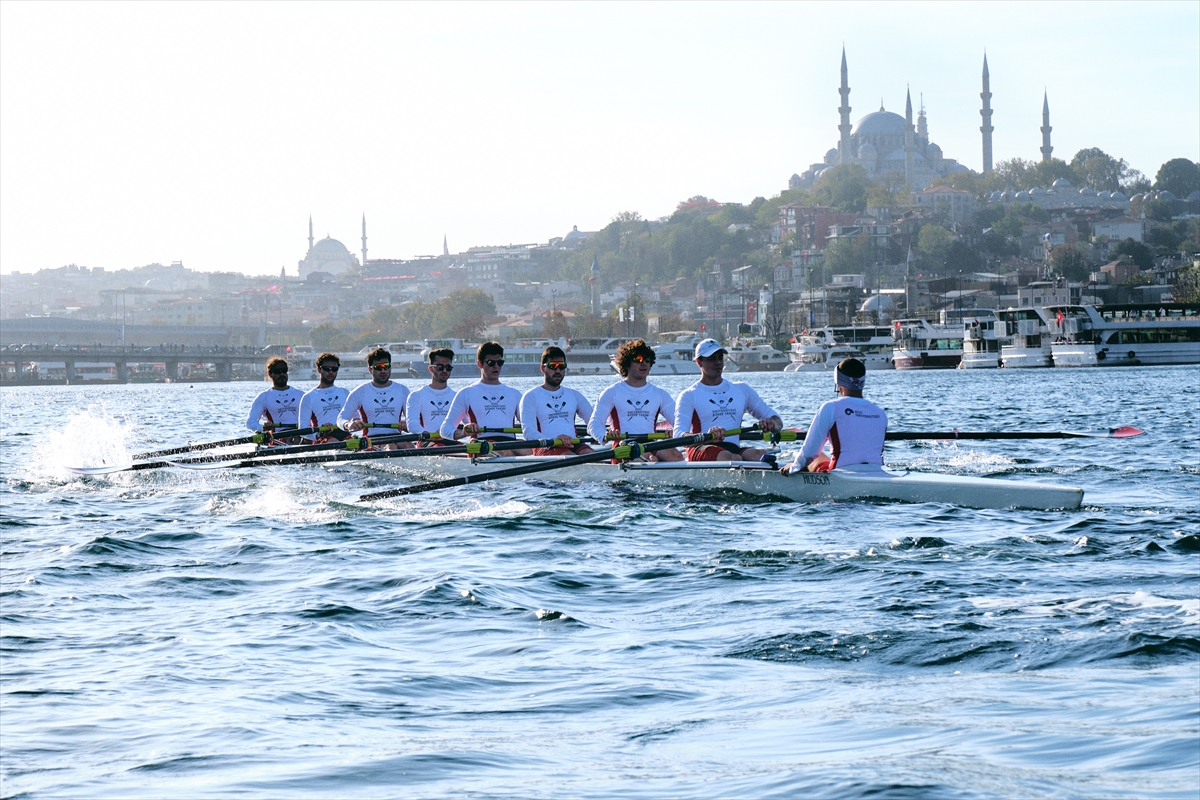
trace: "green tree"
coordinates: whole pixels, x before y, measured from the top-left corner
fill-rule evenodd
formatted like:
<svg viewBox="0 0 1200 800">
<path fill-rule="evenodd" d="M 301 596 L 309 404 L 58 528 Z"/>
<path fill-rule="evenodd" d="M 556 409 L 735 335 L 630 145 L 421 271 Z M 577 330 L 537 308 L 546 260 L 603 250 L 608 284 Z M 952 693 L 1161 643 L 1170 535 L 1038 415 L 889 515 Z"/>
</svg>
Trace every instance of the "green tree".
<svg viewBox="0 0 1200 800">
<path fill-rule="evenodd" d="M 1112 250 L 1114 256 L 1128 255 L 1131 261 L 1142 270 L 1147 270 L 1153 268 L 1154 258 L 1154 253 L 1147 245 L 1138 242 L 1131 238 L 1126 238 Z"/>
<path fill-rule="evenodd" d="M 1131 171 L 1129 165 L 1122 159 L 1115 159 L 1097 148 L 1086 148 L 1076 153 L 1070 165 L 1078 176 L 1081 183 L 1096 190 L 1107 191 L 1119 191 L 1122 183 L 1129 175 Z"/>
<path fill-rule="evenodd" d="M 1143 208 L 1144 213 L 1147 218 L 1163 222 L 1170 222 L 1174 214 L 1174 202 L 1169 200 L 1162 200 L 1156 199 L 1152 200 L 1144 201 Z"/>
<path fill-rule="evenodd" d="M 563 337 L 569 337 L 571 334 L 567 320 L 564 314 L 561 311 L 553 310 L 545 314 L 544 319 L 542 333 L 544 337 L 556 339 Z"/>
<path fill-rule="evenodd" d="M 1149 231 L 1147 243 L 1154 248 L 1158 254 L 1163 255 L 1178 252 L 1181 245 L 1186 238 L 1186 231 L 1178 231 L 1172 226 L 1156 226 Z"/>
<path fill-rule="evenodd" d="M 819 203 L 848 211 L 861 211 L 865 209 L 865 198 L 869 181 L 867 172 L 861 165 L 848 163 L 837 165 L 826 170 L 814 184 L 812 194 L 813 198 Z"/>
<path fill-rule="evenodd" d="M 1176 158 L 1165 162 L 1159 169 L 1155 177 L 1154 189 L 1170 191 L 1180 200 L 1185 200 L 1191 192 L 1200 190 L 1200 165 L 1185 158 Z"/>
<path fill-rule="evenodd" d="M 1002 161 L 995 165 L 994 172 L 1002 181 L 1004 186 L 1016 191 L 1032 187 L 1036 182 L 1037 171 L 1035 162 L 1025 160 L 1017 158 Z"/>
<path fill-rule="evenodd" d="M 1051 158 L 1050 160 L 1037 163 L 1033 170 L 1035 178 L 1035 185 L 1044 188 L 1050 188 L 1055 180 L 1065 179 L 1074 184 L 1079 180 L 1073 168 L 1061 159 Z"/>
<path fill-rule="evenodd" d="M 856 274 L 870 272 L 876 259 L 876 255 L 868 233 L 864 232 L 852 239 L 845 237 L 838 237 L 831 242 L 824 252 L 824 264 L 828 274 Z"/>
<path fill-rule="evenodd" d="M 1185 267 L 1178 272 L 1173 294 L 1176 301 L 1187 303 L 1200 303 L 1200 268 L 1194 263 Z"/>
<path fill-rule="evenodd" d="M 946 263 L 946 257 L 949 252 L 952 241 L 952 237 L 950 233 L 940 226 L 930 224 L 922 227 L 918 233 L 917 248 L 930 269 L 937 271 L 944 270 Z"/>
<path fill-rule="evenodd" d="M 431 324 L 436 336 L 453 336 L 457 338 L 472 338 L 468 336 L 459 336 L 454 333 L 466 321 L 466 327 L 471 330 L 477 329 L 482 330 L 495 315 L 495 305 L 492 296 L 477 287 L 453 291 L 439 302 L 432 316 Z"/>
<path fill-rule="evenodd" d="M 324 322 L 315 326 L 309 331 L 310 341 L 314 349 L 319 352 L 343 349 L 348 346 L 351 339 L 345 332 L 330 322 Z"/>
<path fill-rule="evenodd" d="M 1055 273 L 1071 281 L 1081 282 L 1087 280 L 1092 267 L 1077 246 L 1070 244 L 1064 244 L 1053 248 L 1050 253 L 1050 263 Z"/>
</svg>

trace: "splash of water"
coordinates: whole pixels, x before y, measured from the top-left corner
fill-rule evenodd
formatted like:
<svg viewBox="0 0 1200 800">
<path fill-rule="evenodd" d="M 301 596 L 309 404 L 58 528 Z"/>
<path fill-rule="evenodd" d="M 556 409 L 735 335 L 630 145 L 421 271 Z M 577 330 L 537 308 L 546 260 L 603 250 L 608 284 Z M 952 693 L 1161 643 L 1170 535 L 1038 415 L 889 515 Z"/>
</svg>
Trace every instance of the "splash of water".
<svg viewBox="0 0 1200 800">
<path fill-rule="evenodd" d="M 128 419 L 115 416 L 103 405 L 91 405 L 87 409 L 69 415 L 64 424 L 40 434 L 33 445 L 31 457 L 27 462 L 27 477 L 34 482 L 60 482 L 80 477 L 68 471 L 67 466 L 92 467 L 130 463 L 131 459 L 126 443 L 134 426 Z"/>
<path fill-rule="evenodd" d="M 1013 466 L 1016 462 L 1005 456 L 969 446 L 962 446 L 960 442 L 934 442 L 928 452 L 914 458 L 907 466 L 913 469 L 953 469 L 968 472 L 988 472 Z"/>
</svg>

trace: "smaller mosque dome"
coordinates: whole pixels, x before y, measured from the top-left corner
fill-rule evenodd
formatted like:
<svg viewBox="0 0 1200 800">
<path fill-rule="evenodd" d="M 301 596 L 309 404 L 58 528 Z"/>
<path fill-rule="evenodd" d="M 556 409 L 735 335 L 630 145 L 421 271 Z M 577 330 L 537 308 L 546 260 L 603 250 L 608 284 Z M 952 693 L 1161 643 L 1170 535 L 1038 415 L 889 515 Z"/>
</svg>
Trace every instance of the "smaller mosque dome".
<svg viewBox="0 0 1200 800">
<path fill-rule="evenodd" d="M 1064 178 L 1056 179 L 1052 184 L 1052 188 L 1071 188 L 1072 186 L 1068 180 Z"/>
<path fill-rule="evenodd" d="M 1145 193 L 1142 197 L 1143 201 L 1148 201 L 1158 199 L 1158 195 L 1155 191 L 1150 191 Z"/>
<path fill-rule="evenodd" d="M 1079 190 L 1079 194 L 1082 196 L 1095 196 L 1096 192 L 1089 187 L 1084 187 Z"/>
<path fill-rule="evenodd" d="M 1129 199 L 1131 203 L 1136 201 L 1140 201 L 1144 199 L 1144 195 L 1139 193 L 1134 195 Z"/>
<path fill-rule="evenodd" d="M 1165 190 L 1158 193 L 1158 200 L 1177 200 L 1177 197 L 1170 191 Z"/>
<path fill-rule="evenodd" d="M 996 201 L 1001 200 L 1001 194 L 1002 194 L 999 190 L 995 190 L 989 194 L 989 200 Z"/>
<path fill-rule="evenodd" d="M 938 159 L 942 158 L 943 150 L 935 143 L 930 143 L 927 148 L 927 152 L 929 153 L 931 158 Z"/>
<path fill-rule="evenodd" d="M 1007 202 L 1011 202 L 1014 198 L 1014 194 L 1010 190 L 1006 189 L 1001 195 L 1000 200 Z"/>
<path fill-rule="evenodd" d="M 1026 191 L 1020 191 L 1016 193 L 1015 198 L 1018 201 L 1029 201 L 1031 197 L 1030 193 Z"/>
<path fill-rule="evenodd" d="M 1189 203 L 1192 202 L 1200 201 L 1200 190 L 1195 190 L 1189 194 L 1187 200 Z"/>
<path fill-rule="evenodd" d="M 1044 195 L 1046 191 L 1039 187 L 1034 186 L 1029 192 L 1029 194 L 1032 198 L 1032 196 Z"/>
<path fill-rule="evenodd" d="M 825 163 L 831 165 L 837 162 L 839 154 L 838 149 L 832 148 L 826 152 L 825 157 Z"/>
<path fill-rule="evenodd" d="M 1122 192 L 1118 191 L 1110 194 L 1110 199 L 1116 201 L 1125 202 L 1127 199 Z"/>
</svg>

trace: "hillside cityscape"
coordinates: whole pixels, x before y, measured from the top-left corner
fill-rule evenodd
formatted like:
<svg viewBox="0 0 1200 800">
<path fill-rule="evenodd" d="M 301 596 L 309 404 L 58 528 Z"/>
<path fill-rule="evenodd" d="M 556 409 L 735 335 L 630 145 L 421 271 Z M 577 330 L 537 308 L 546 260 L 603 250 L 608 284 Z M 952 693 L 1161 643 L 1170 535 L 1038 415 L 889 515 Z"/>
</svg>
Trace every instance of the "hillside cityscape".
<svg viewBox="0 0 1200 800">
<path fill-rule="evenodd" d="M 851 123 L 849 70 L 843 52 L 836 141 L 821 160 L 794 174 L 777 194 L 734 203 L 697 195 L 681 201 L 672 213 L 652 220 L 624 210 L 598 231 L 573 229 L 545 242 L 470 247 L 453 253 L 444 236 L 441 254 L 406 258 L 370 255 L 366 212 L 355 251 L 345 245 L 349 230 L 318 238 L 319 220 L 298 221 L 294 265 L 270 277 L 192 270 L 180 261 L 114 270 L 73 264 L 34 272 L 10 271 L 0 282 L 0 344 L 85 345 L 181 344 L 216 347 L 310 346 L 319 350 L 351 350 L 378 342 L 442 337 L 509 342 L 533 336 L 655 336 L 657 332 L 700 331 L 723 338 L 750 332 L 782 342 L 804 330 L 832 324 L 881 324 L 897 318 L 1048 304 L 1194 301 L 1200 292 L 1200 166 L 1185 158 L 1170 159 L 1149 176 L 1095 147 L 1080 150 L 1067 160 L 1053 156 L 1049 95 L 1043 99 L 1040 160 L 993 160 L 989 73 L 984 59 L 981 99 L 983 173 L 971 171 L 932 142 L 926 109 L 908 94 L 903 115 L 880 108 Z"/>
</svg>

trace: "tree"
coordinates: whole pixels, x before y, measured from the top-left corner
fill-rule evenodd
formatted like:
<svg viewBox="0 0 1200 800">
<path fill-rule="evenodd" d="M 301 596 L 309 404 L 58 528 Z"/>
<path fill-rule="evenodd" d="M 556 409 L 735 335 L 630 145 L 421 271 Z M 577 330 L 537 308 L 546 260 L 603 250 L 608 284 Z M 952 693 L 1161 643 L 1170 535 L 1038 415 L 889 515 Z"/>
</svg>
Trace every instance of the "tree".
<svg viewBox="0 0 1200 800">
<path fill-rule="evenodd" d="M 448 331 L 450 337 L 470 341 L 477 341 L 483 338 L 483 332 L 487 325 L 489 319 L 479 314 L 475 314 L 459 319 Z"/>
<path fill-rule="evenodd" d="M 831 242 L 824 252 L 824 264 L 830 274 L 854 274 L 867 272 L 874 263 L 875 253 L 868 234 L 864 233 L 853 239 L 846 237 L 838 237 Z"/>
<path fill-rule="evenodd" d="M 933 270 L 940 271 L 944 269 L 952 241 L 951 234 L 939 226 L 930 224 L 922 227 L 918 233 L 917 248 L 923 258 Z"/>
<path fill-rule="evenodd" d="M 1194 263 L 1178 271 L 1174 292 L 1175 300 L 1184 303 L 1200 303 L 1200 268 Z"/>
<path fill-rule="evenodd" d="M 814 184 L 812 195 L 817 202 L 848 211 L 861 211 L 865 209 L 865 197 L 869 180 L 865 168 L 857 164 L 848 163 L 837 165 L 826 170 Z"/>
<path fill-rule="evenodd" d="M 1170 200 L 1162 200 L 1157 199 L 1153 200 L 1144 201 L 1142 209 L 1147 218 L 1163 222 L 1170 222 L 1174 215 L 1174 202 Z"/>
<path fill-rule="evenodd" d="M 1200 190 L 1200 165 L 1185 158 L 1176 158 L 1165 162 L 1159 169 L 1156 175 L 1153 189 L 1171 191 L 1179 200 L 1184 200 L 1194 191 Z"/>
<path fill-rule="evenodd" d="M 1050 253 L 1050 263 L 1055 273 L 1070 281 L 1082 282 L 1088 279 L 1091 269 L 1091 265 L 1077 247 L 1071 244 L 1064 244 L 1053 248 Z"/>
<path fill-rule="evenodd" d="M 495 315 L 495 304 L 491 295 L 476 287 L 453 291 L 440 301 L 432 316 L 432 327 L 436 335 L 441 336 L 449 335 L 455 338 L 473 338 L 469 336 L 461 336 L 454 332 L 460 328 L 460 324 L 465 323 L 467 330 L 482 330 Z"/>
<path fill-rule="evenodd" d="M 1131 172 L 1129 165 L 1122 159 L 1115 159 L 1097 148 L 1086 148 L 1075 154 L 1070 165 L 1078 176 L 1081 183 L 1096 190 L 1107 191 L 1120 191 L 1122 182 Z"/>
<path fill-rule="evenodd" d="M 1028 188 L 1034 185 L 1037 176 L 1036 163 L 1018 158 L 998 162 L 994 169 L 996 176 L 1002 180 L 1004 186 L 1016 191 Z"/>
<path fill-rule="evenodd" d="M 1186 230 L 1182 231 L 1177 230 L 1172 226 L 1156 226 L 1149 231 L 1147 243 L 1155 248 L 1156 252 L 1163 255 L 1178 252 L 1181 245 L 1186 237 Z"/>
<path fill-rule="evenodd" d="M 542 332 L 543 337 L 556 339 L 563 337 L 568 337 L 571 335 L 566 317 L 561 311 L 553 310 L 545 314 Z"/>
<path fill-rule="evenodd" d="M 1154 258 L 1153 252 L 1149 247 L 1130 238 L 1126 238 L 1112 250 L 1114 256 L 1128 255 L 1131 261 L 1142 270 L 1147 270 L 1153 268 Z"/>
<path fill-rule="evenodd" d="M 331 323 L 323 322 L 313 327 L 309 332 L 311 345 L 319 352 L 342 349 L 349 345 L 350 338 L 346 333 Z"/>
</svg>

